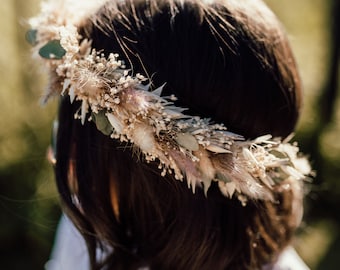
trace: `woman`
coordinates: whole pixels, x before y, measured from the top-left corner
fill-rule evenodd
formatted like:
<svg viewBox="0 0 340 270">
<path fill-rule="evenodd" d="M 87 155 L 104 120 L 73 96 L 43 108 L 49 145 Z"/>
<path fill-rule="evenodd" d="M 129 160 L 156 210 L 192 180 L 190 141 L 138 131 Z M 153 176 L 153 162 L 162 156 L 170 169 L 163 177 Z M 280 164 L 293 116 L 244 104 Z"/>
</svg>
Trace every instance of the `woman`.
<svg viewBox="0 0 340 270">
<path fill-rule="evenodd" d="M 55 152 L 55 166 L 56 178 L 64 210 L 84 238 L 89 251 L 89 262 L 92 269 L 252 269 L 273 268 L 283 249 L 288 246 L 301 219 L 302 207 L 302 193 L 301 182 L 310 169 L 305 159 L 297 155 L 298 148 L 284 140 L 293 132 L 301 107 L 301 91 L 299 77 L 287 39 L 277 19 L 261 1 L 253 0 L 234 1 L 162 0 L 133 0 L 129 1 L 108 1 L 100 6 L 76 9 L 67 1 L 47 4 L 41 16 L 32 21 L 31 41 L 50 70 L 50 86 L 47 95 L 61 94 Z"/>
</svg>

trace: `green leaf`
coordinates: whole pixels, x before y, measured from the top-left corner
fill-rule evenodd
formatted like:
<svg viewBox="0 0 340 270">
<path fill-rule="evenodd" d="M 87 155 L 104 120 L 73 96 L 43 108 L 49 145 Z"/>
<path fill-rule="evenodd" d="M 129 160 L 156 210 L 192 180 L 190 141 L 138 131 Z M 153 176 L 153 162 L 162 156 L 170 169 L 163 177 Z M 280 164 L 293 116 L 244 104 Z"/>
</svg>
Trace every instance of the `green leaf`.
<svg viewBox="0 0 340 270">
<path fill-rule="evenodd" d="M 27 42 L 33 46 L 35 46 L 37 43 L 37 30 L 35 29 L 31 29 L 27 31 L 25 37 Z"/>
<path fill-rule="evenodd" d="M 54 40 L 50 41 L 39 50 L 39 55 L 44 58 L 49 59 L 60 59 L 66 54 L 66 50 L 61 46 L 60 41 L 61 40 Z"/>
<path fill-rule="evenodd" d="M 92 118 L 96 125 L 98 130 L 102 132 L 105 135 L 109 135 L 112 133 L 113 129 L 111 125 L 106 116 L 104 111 L 101 111 L 97 113 L 98 114 L 92 113 Z"/>
<path fill-rule="evenodd" d="M 224 173 L 218 172 L 216 174 L 216 178 L 219 180 L 224 182 L 227 183 L 231 182 L 232 181 L 223 174 Z"/>
<path fill-rule="evenodd" d="M 192 135 L 188 133 L 178 133 L 176 138 L 175 139 L 177 143 L 181 146 L 186 148 L 187 149 L 191 151 L 197 151 L 199 150 L 199 146 L 195 137 Z"/>
</svg>

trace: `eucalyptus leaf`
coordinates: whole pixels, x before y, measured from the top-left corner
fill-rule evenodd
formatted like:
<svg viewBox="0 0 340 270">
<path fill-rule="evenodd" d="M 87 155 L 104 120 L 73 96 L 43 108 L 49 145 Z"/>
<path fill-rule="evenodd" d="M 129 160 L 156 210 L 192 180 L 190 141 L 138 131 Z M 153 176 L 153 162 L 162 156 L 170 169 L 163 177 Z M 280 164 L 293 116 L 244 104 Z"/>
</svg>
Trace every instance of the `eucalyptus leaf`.
<svg viewBox="0 0 340 270">
<path fill-rule="evenodd" d="M 61 40 L 51 40 L 39 50 L 39 55 L 44 58 L 49 59 L 60 59 L 66 54 L 66 50 L 61 46 L 60 41 Z"/>
<path fill-rule="evenodd" d="M 35 29 L 31 29 L 27 31 L 25 37 L 27 42 L 33 46 L 37 44 L 37 30 Z"/>
<path fill-rule="evenodd" d="M 216 178 L 219 180 L 224 182 L 227 183 L 231 182 L 232 181 L 223 174 L 224 173 L 218 172 L 216 174 Z"/>
<path fill-rule="evenodd" d="M 112 133 L 113 129 L 111 125 L 106 116 L 104 111 L 101 111 L 97 113 L 98 114 L 92 113 L 92 118 L 96 125 L 98 130 L 102 132 L 105 135 L 109 135 Z"/>
<path fill-rule="evenodd" d="M 191 151 L 197 151 L 199 150 L 199 146 L 197 142 L 197 141 L 194 136 L 188 133 L 178 133 L 176 138 L 175 139 L 177 143 L 181 146 L 186 148 L 187 149 Z"/>
</svg>

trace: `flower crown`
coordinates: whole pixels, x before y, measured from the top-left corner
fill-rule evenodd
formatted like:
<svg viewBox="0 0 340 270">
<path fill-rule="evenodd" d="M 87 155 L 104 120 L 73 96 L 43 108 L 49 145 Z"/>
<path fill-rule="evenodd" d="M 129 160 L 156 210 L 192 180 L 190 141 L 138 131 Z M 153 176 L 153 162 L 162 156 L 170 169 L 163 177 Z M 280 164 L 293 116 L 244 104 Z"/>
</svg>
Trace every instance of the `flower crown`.
<svg viewBox="0 0 340 270">
<path fill-rule="evenodd" d="M 185 109 L 174 106 L 175 96 L 162 96 L 162 86 L 153 90 L 145 77 L 139 74 L 133 75 L 124 65 L 117 54 L 107 56 L 91 47 L 91 41 L 82 39 L 75 26 L 80 22 L 74 15 L 51 1 L 44 4 L 42 14 L 30 21 L 32 30 L 27 32 L 27 39 L 34 47 L 34 53 L 43 59 L 44 64 L 57 74 L 61 82 L 60 90 L 52 89 L 63 96 L 68 95 L 71 101 L 77 100 L 81 102 L 81 106 L 75 116 L 83 123 L 87 120 L 93 121 L 101 132 L 117 140 L 130 143 L 144 155 L 146 162 L 158 161 L 162 176 L 172 173 L 177 180 L 186 179 L 188 186 L 195 192 L 196 186 L 203 186 L 206 195 L 212 181 L 216 181 L 222 194 L 230 198 L 235 196 L 243 203 L 248 199 L 273 200 L 273 190 L 278 186 L 293 189 L 300 188 L 300 182 L 312 171 L 306 158 L 300 156 L 297 145 L 274 138 L 270 135 L 261 136 L 253 140 L 246 140 L 240 135 L 229 132 L 223 124 L 214 124 L 210 120 L 184 114 Z M 48 92 L 45 99 L 56 93 Z"/>
</svg>

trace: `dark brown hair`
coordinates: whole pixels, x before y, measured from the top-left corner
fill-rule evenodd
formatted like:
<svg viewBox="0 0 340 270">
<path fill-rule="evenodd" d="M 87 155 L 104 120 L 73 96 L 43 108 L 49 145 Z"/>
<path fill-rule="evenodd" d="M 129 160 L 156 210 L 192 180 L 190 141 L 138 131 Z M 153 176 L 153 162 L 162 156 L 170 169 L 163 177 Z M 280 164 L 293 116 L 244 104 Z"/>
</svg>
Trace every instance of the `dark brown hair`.
<svg viewBox="0 0 340 270">
<path fill-rule="evenodd" d="M 206 197 L 201 189 L 194 195 L 184 182 L 177 181 L 170 174 L 162 178 L 156 164 L 144 162 L 143 157 L 136 154 L 131 145 L 116 141 L 100 133 L 91 121 L 83 125 L 73 117 L 80 105 L 76 103 L 71 104 L 67 98 L 63 98 L 60 105 L 56 155 L 56 178 L 65 211 L 80 230 L 88 245 L 92 269 L 100 269 L 104 265 L 110 269 L 136 269 L 147 265 L 152 269 L 259 269 L 264 265 L 273 261 L 279 253 L 289 242 L 298 223 L 292 204 L 295 199 L 291 191 L 277 188 L 275 202 L 249 201 L 245 207 L 236 199 L 229 199 L 223 196 L 214 183 L 210 188 Z M 285 137 L 293 131 L 299 113 L 300 101 L 300 84 L 292 54 L 283 30 L 275 17 L 261 1 L 217 1 L 209 4 L 199 0 L 177 1 L 136 0 L 116 1 L 111 0 L 79 27 L 83 37 L 92 39 L 92 46 L 106 54 L 113 52 L 118 53 L 133 74 L 140 73 L 151 77 L 154 88 L 166 83 L 163 95 L 174 94 L 179 98 L 177 105 L 188 108 L 188 114 L 210 118 L 217 123 L 224 123 L 230 131 L 252 138 L 269 133 L 275 136 Z M 107 256 L 103 259 L 96 258 L 96 248 L 103 248 Z"/>
</svg>

